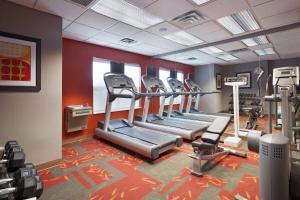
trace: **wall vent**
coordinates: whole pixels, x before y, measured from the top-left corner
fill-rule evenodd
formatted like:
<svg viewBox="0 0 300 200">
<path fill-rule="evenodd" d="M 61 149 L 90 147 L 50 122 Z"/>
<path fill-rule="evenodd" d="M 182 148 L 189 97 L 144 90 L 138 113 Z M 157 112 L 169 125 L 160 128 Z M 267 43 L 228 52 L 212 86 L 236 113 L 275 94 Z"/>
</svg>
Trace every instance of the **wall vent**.
<svg viewBox="0 0 300 200">
<path fill-rule="evenodd" d="M 88 7 L 94 0 L 66 0 L 64 1 L 70 2 L 84 8 Z"/>
<path fill-rule="evenodd" d="M 172 23 L 178 25 L 180 27 L 185 28 L 197 25 L 198 24 L 200 24 L 206 21 L 206 18 L 198 12 L 196 11 L 189 11 L 172 19 Z"/>
</svg>

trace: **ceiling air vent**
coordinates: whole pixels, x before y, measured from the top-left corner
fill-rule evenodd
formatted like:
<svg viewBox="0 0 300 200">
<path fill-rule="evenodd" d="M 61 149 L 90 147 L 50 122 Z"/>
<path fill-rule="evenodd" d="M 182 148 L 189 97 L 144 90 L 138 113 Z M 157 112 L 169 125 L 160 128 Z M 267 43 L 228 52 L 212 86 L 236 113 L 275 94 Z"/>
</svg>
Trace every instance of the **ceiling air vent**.
<svg viewBox="0 0 300 200">
<path fill-rule="evenodd" d="M 137 41 L 130 38 L 124 38 L 120 40 L 120 42 L 128 44 L 133 44 L 137 42 Z"/>
<path fill-rule="evenodd" d="M 198 59 L 194 57 L 190 57 L 185 60 L 193 61 Z"/>
<path fill-rule="evenodd" d="M 251 51 L 247 48 L 243 48 L 241 49 L 237 49 L 229 51 L 229 53 L 239 53 L 249 51 Z"/>
<path fill-rule="evenodd" d="M 188 12 L 178 16 L 173 19 L 172 18 L 172 23 L 173 23 L 183 28 L 187 28 L 199 24 L 203 23 L 206 19 L 205 17 L 198 12 L 196 11 L 190 11 Z"/>
<path fill-rule="evenodd" d="M 91 4 L 94 0 L 64 0 L 72 3 L 73 3 L 81 7 L 84 7 L 85 8 Z"/>
</svg>

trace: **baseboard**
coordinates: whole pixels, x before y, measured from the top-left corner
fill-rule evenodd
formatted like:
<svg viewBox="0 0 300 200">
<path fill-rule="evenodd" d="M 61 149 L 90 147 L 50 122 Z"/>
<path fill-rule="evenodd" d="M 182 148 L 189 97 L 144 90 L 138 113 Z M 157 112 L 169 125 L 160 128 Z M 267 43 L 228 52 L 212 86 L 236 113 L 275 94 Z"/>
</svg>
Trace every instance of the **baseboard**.
<svg viewBox="0 0 300 200">
<path fill-rule="evenodd" d="M 67 139 L 63 139 L 63 145 L 64 145 L 76 142 L 80 140 L 89 138 L 93 137 L 93 134 L 86 134 L 84 135 L 83 135 Z"/>
<path fill-rule="evenodd" d="M 39 172 L 40 171 L 46 169 L 51 168 L 60 164 L 62 160 L 63 159 L 59 159 L 51 161 L 41 164 L 37 165 L 36 168 Z"/>
</svg>

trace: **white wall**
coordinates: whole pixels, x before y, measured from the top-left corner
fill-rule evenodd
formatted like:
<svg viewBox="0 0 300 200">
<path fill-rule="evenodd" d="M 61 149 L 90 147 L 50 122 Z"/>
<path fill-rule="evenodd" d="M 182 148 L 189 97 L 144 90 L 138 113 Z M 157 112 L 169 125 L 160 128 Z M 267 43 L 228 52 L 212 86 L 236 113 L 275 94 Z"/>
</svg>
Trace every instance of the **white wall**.
<svg viewBox="0 0 300 200">
<path fill-rule="evenodd" d="M 15 139 L 23 146 L 26 153 L 27 161 L 39 164 L 61 158 L 62 150 L 62 119 L 61 115 L 62 109 L 62 30 L 62 21 L 60 17 L 44 13 L 28 8 L 4 1 L 0 0 L 0 30 L 2 31 L 31 37 L 40 38 L 42 42 L 41 63 L 41 91 L 37 93 L 31 92 L 0 92 L 0 145 L 4 144 L 6 140 Z"/>
</svg>

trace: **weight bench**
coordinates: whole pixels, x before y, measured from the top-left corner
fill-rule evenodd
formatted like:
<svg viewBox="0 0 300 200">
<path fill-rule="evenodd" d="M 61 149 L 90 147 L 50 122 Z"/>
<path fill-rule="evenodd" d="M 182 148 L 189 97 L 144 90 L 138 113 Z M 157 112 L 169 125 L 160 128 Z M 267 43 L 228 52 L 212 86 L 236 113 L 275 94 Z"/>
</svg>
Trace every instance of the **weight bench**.
<svg viewBox="0 0 300 200">
<path fill-rule="evenodd" d="M 245 158 L 247 157 L 247 154 L 242 152 L 237 151 L 232 149 L 220 147 L 218 146 L 220 139 L 230 122 L 230 117 L 218 117 L 208 128 L 205 133 L 203 133 L 200 139 L 192 142 L 192 145 L 194 153 L 189 155 L 193 160 L 192 168 L 191 171 L 192 175 L 199 176 L 203 176 L 203 166 L 208 162 L 216 158 L 221 156 L 230 154 Z"/>
</svg>

